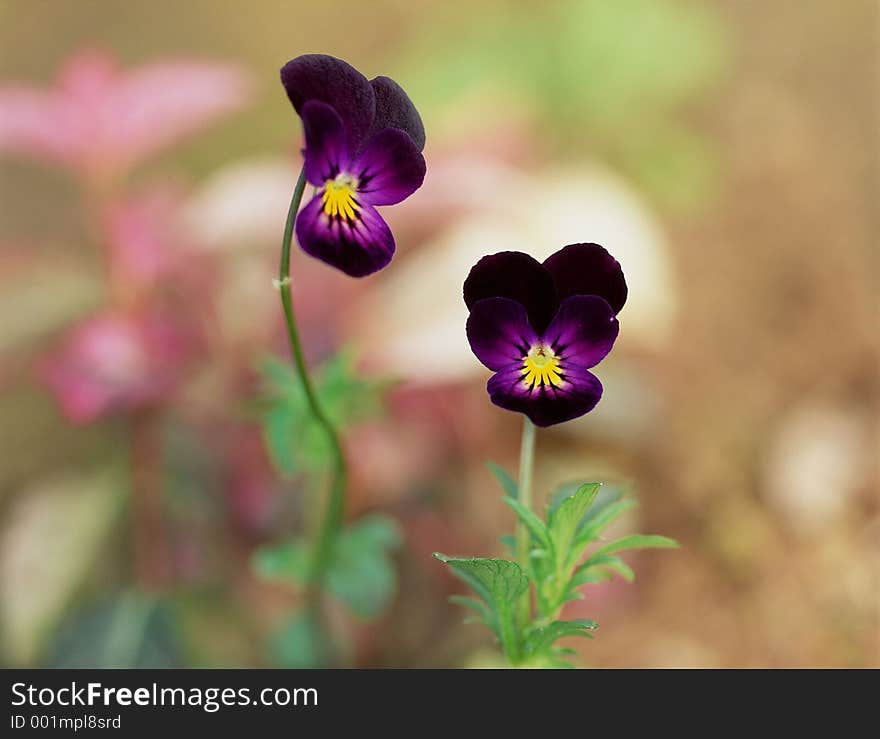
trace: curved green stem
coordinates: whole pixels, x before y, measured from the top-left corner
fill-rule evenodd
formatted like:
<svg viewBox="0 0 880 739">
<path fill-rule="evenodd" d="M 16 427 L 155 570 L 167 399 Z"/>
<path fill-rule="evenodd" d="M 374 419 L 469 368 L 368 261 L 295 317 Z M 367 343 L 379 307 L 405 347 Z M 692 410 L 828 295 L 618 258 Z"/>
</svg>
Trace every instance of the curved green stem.
<svg viewBox="0 0 880 739">
<path fill-rule="evenodd" d="M 524 417 L 524 422 L 521 443 L 518 488 L 518 499 L 520 504 L 528 510 L 532 510 L 532 484 L 534 461 L 535 437 L 535 427 L 528 417 Z M 531 571 L 530 558 L 530 533 L 523 523 L 519 520 L 516 531 L 516 550 L 520 565 L 526 574 Z M 523 595 L 518 607 L 518 619 L 521 630 L 531 622 L 531 588 Z"/>
<path fill-rule="evenodd" d="M 328 495 L 315 536 L 309 572 L 309 585 L 307 595 L 307 605 L 315 615 L 320 611 L 325 577 L 332 553 L 333 543 L 342 521 L 345 503 L 347 468 L 339 434 L 320 405 L 305 360 L 297 329 L 291 294 L 290 277 L 290 254 L 295 220 L 306 185 L 304 168 L 300 174 L 292 197 L 283 235 L 279 277 L 279 287 L 292 356 L 312 415 L 324 430 L 332 450 L 334 461 L 333 477 Z"/>
</svg>

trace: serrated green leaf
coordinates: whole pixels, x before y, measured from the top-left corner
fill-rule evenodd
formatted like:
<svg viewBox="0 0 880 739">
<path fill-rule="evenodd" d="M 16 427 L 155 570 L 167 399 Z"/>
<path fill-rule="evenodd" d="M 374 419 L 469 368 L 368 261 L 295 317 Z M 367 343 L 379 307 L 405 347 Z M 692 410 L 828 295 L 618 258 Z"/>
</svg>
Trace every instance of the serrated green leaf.
<svg viewBox="0 0 880 739">
<path fill-rule="evenodd" d="M 517 601 L 529 588 L 529 579 L 517 563 L 502 559 L 466 558 L 449 557 L 440 553 L 435 553 L 434 557 L 450 566 L 455 574 L 469 585 L 488 607 L 490 614 L 487 624 L 495 633 L 508 656 L 515 660 L 520 652 L 514 617 Z"/>
<path fill-rule="evenodd" d="M 497 602 L 507 603 L 519 597 L 528 587 L 528 578 L 517 563 L 509 560 L 482 558 L 464 558 L 450 557 L 441 553 L 435 553 L 433 557 L 450 566 L 457 575 L 471 586 L 490 607 Z"/>
<path fill-rule="evenodd" d="M 518 499 L 519 495 L 518 488 L 518 483 L 499 465 L 491 461 L 487 461 L 486 465 L 488 469 L 498 482 L 504 491 L 505 495 L 513 499 Z"/>
<path fill-rule="evenodd" d="M 525 526 L 531 534 L 542 547 L 550 550 L 552 546 L 550 537 L 545 524 L 535 513 L 525 507 L 516 500 L 511 498 L 505 497 L 502 501 L 512 509 L 513 509 L 519 519 Z"/>
</svg>

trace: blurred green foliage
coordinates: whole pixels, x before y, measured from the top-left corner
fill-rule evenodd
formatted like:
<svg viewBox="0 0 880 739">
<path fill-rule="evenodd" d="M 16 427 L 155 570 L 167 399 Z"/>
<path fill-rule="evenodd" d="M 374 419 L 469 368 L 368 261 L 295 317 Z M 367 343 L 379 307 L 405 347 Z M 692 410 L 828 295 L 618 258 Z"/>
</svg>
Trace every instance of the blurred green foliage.
<svg viewBox="0 0 880 739">
<path fill-rule="evenodd" d="M 331 451 L 325 432 L 313 419 L 296 370 L 289 363 L 270 357 L 261 363 L 262 389 L 259 404 L 265 440 L 272 459 L 279 473 L 288 478 L 298 474 L 316 474 L 329 468 Z M 351 355 L 341 351 L 329 359 L 314 374 L 316 390 L 321 405 L 330 420 L 337 429 L 343 430 L 352 424 L 378 415 L 382 407 L 382 396 L 389 383 L 359 378 L 355 372 Z"/>
<path fill-rule="evenodd" d="M 381 613 L 396 592 L 396 576 L 392 555 L 402 539 L 398 526 L 392 519 L 379 515 L 370 515 L 346 526 L 336 535 L 326 576 L 326 590 L 359 618 L 372 619 Z M 312 418 L 298 375 L 293 367 L 276 359 L 268 359 L 261 366 L 263 385 L 260 406 L 265 440 L 277 470 L 285 477 L 303 475 L 313 488 L 332 465 L 331 451 L 325 432 Z M 381 412 L 383 395 L 389 383 L 358 378 L 350 354 L 341 352 L 328 360 L 315 374 L 315 389 L 322 407 L 336 428 L 342 430 L 354 423 L 377 415 Z M 279 629 L 271 643 L 271 662 L 287 667 L 325 666 L 332 661 L 334 650 L 326 642 L 326 634 L 313 619 L 313 613 L 296 613 Z M 303 587 L 307 585 L 311 570 L 311 542 L 307 536 L 294 536 L 284 541 L 259 548 L 253 558 L 253 567 L 259 577 Z"/>
<path fill-rule="evenodd" d="M 541 131 L 537 152 L 570 160 L 572 154 L 602 158 L 621 169 L 665 206 L 688 207 L 700 203 L 715 179 L 712 146 L 684 120 L 688 107 L 718 83 L 727 65 L 727 39 L 717 10 L 707 5 L 673 0 L 550 0 L 537 13 L 531 4 L 495 0 L 467 6 L 467 23 L 462 23 L 460 3 L 452 3 L 418 38 L 404 68 L 412 70 L 406 79 L 427 118 L 477 89 L 501 105 L 510 100 L 529 109 Z"/>
<path fill-rule="evenodd" d="M 345 604 L 356 616 L 366 619 L 374 618 L 384 609 L 396 591 L 396 578 L 391 553 L 401 544 L 401 535 L 397 525 L 392 519 L 379 515 L 370 515 L 353 523 L 340 532 L 334 546 L 334 552 L 326 577 L 327 590 Z M 278 580 L 303 586 L 308 582 L 310 552 L 307 540 L 295 538 L 285 543 L 264 547 L 256 552 L 254 563 L 257 574 L 267 580 Z"/>
<path fill-rule="evenodd" d="M 334 656 L 339 650 L 339 644 L 329 644 L 325 631 L 309 612 L 303 611 L 292 616 L 270 641 L 268 658 L 271 664 L 287 669 L 308 669 L 324 667 L 334 662 Z"/>
<path fill-rule="evenodd" d="M 176 627 L 173 615 L 165 605 L 151 597 L 137 592 L 130 592 L 86 605 L 73 613 L 57 632 L 49 647 L 44 666 L 52 668 L 166 668 L 182 666 L 176 634 Z"/>
</svg>

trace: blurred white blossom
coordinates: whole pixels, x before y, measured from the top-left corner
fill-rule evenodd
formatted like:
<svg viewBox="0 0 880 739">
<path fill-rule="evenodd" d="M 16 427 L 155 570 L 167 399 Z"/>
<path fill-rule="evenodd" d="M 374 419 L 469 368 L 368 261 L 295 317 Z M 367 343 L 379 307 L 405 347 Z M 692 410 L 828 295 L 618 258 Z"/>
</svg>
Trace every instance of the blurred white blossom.
<svg viewBox="0 0 880 739">
<path fill-rule="evenodd" d="M 784 518 L 786 523 L 798 532 L 806 534 L 818 533 L 832 526 L 848 509 L 870 476 L 872 461 L 870 435 L 867 419 L 860 414 L 834 405 L 809 401 L 798 406 L 784 420 L 769 449 L 765 465 L 765 480 L 769 502 Z"/>
<path fill-rule="evenodd" d="M 280 250 L 280 240 L 291 198 L 298 176 L 297 166 L 292 162 L 280 159 L 255 159 L 236 163 L 223 168 L 203 183 L 186 208 L 186 221 L 199 243 L 214 249 L 264 249 L 269 246 Z"/>
<path fill-rule="evenodd" d="M 596 242 L 605 246 L 622 264 L 629 287 L 629 299 L 621 314 L 622 335 L 628 343 L 656 347 L 668 337 L 676 309 L 676 292 L 667 246 L 662 229 L 638 196 L 621 180 L 604 171 L 565 172 L 548 171 L 532 176 L 500 163 L 479 162 L 474 171 L 447 172 L 448 168 L 466 166 L 454 159 L 446 166 L 436 164 L 417 209 L 426 218 L 431 207 L 441 202 L 447 208 L 463 210 L 462 215 L 414 253 L 400 257 L 392 269 L 382 274 L 379 288 L 368 293 L 353 312 L 353 334 L 362 341 L 367 358 L 379 368 L 416 383 L 432 383 L 479 375 L 483 370 L 469 350 L 464 331 L 467 314 L 460 290 L 471 267 L 484 255 L 506 250 L 524 251 L 541 261 L 568 243 Z"/>
</svg>

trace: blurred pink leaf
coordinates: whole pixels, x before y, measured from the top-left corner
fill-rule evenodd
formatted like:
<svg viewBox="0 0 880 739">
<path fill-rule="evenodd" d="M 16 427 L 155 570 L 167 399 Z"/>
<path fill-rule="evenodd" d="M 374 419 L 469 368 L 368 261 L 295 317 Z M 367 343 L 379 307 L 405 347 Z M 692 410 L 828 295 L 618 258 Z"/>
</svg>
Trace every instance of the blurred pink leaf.
<svg viewBox="0 0 880 739">
<path fill-rule="evenodd" d="M 40 369 L 43 378 L 53 390 L 65 416 L 74 423 L 89 423 L 108 413 L 134 410 L 161 400 L 173 390 L 180 377 L 181 367 L 191 349 L 187 338 L 178 327 L 153 315 L 144 316 L 119 313 L 106 313 L 88 320 L 73 329 L 59 349 L 45 359 Z"/>
<path fill-rule="evenodd" d="M 178 205 L 183 196 L 174 186 L 152 185 L 147 189 L 113 202 L 105 213 L 103 224 L 113 280 L 130 291 L 146 289 L 156 286 L 161 280 L 177 273 L 186 272 L 188 266 L 198 269 L 197 261 L 192 252 L 190 237 L 181 223 Z"/>
<path fill-rule="evenodd" d="M 250 80 L 241 68 L 232 64 L 189 61 L 170 61 L 150 63 L 129 71 L 122 71 L 113 57 L 102 51 L 84 51 L 70 58 L 62 68 L 54 87 L 45 89 L 19 84 L 0 86 L 0 151 L 13 152 L 61 165 L 102 181 L 120 177 L 138 163 L 200 130 L 213 120 L 242 107 L 250 97 Z"/>
</svg>

